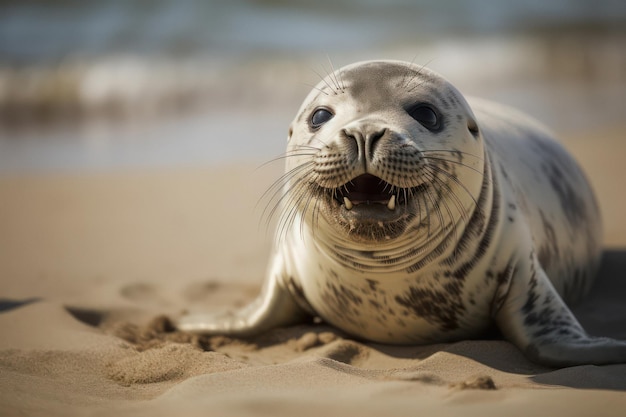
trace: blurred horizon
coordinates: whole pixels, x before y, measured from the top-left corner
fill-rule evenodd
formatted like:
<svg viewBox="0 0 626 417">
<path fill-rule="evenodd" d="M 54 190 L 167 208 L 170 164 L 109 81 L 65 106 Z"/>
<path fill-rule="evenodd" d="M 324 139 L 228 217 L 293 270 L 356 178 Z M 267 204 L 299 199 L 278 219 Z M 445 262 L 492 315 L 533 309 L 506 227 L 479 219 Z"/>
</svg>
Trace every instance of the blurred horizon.
<svg viewBox="0 0 626 417">
<path fill-rule="evenodd" d="M 182 0 L 175 2 L 134 0 L 82 1 L 19 1 L 0 1 L 0 172 L 37 169 L 82 169 L 135 164 L 205 164 L 240 158 L 265 158 L 280 153 L 287 126 L 310 87 L 319 81 L 319 76 L 354 61 L 369 59 L 399 59 L 424 64 L 442 73 L 466 94 L 483 96 L 517 106 L 559 131 L 573 131 L 623 123 L 625 118 L 626 76 L 626 1 L 567 0 L 510 2 L 492 0 L 386 1 L 321 0 L 316 2 L 269 0 L 246 1 Z"/>
<path fill-rule="evenodd" d="M 426 42 L 452 37 L 533 33 L 620 30 L 626 22 L 626 2 L 614 0 L 565 0 L 510 2 L 491 0 L 440 0 L 436 2 L 423 0 L 390 0 L 384 1 L 318 0 L 314 4 L 307 1 L 253 0 L 179 0 L 175 2 L 132 0 L 83 1 L 69 0 L 50 2 L 42 0 L 0 1 L 0 58 L 3 63 L 15 65 L 51 63 L 72 57 L 89 60 L 101 56 L 120 54 L 147 56 L 153 55 L 174 57 L 209 56 L 215 54 L 235 56 L 244 53 L 299 53 L 323 50 L 330 53 L 367 47 L 379 47 L 389 43 Z"/>
</svg>

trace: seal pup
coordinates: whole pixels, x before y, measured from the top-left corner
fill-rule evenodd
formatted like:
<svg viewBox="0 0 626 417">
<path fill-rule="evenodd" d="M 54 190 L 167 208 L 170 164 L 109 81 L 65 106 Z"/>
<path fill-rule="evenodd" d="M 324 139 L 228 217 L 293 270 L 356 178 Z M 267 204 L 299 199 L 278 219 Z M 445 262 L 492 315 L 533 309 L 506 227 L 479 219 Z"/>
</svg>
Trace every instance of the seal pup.
<svg viewBox="0 0 626 417">
<path fill-rule="evenodd" d="M 262 292 L 256 301 L 239 311 L 184 316 L 177 322 L 178 329 L 197 333 L 251 336 L 277 326 L 292 325 L 314 315 L 357 338 L 381 343 L 418 344 L 452 341 L 478 337 L 494 325 L 532 361 L 552 366 L 626 362 L 626 342 L 589 336 L 566 305 L 581 299 L 590 288 L 601 256 L 601 224 L 598 206 L 586 177 L 569 154 L 537 122 L 514 110 L 478 99 L 469 101 L 443 77 L 423 67 L 396 61 L 369 61 L 349 65 L 327 76 L 308 95 L 289 129 L 285 172 L 272 191 L 281 208 L 274 254 Z"/>
</svg>

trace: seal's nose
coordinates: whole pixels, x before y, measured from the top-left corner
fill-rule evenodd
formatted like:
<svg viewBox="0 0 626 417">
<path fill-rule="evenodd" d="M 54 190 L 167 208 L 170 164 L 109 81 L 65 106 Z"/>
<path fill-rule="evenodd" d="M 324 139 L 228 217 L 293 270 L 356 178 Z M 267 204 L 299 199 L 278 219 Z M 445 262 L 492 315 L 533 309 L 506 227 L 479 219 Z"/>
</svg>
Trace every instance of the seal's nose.
<svg viewBox="0 0 626 417">
<path fill-rule="evenodd" d="M 345 127 L 342 131 L 343 135 L 346 140 L 351 140 L 356 143 L 358 150 L 358 157 L 365 165 L 372 160 L 377 146 L 386 135 L 388 131 L 387 127 L 373 124 L 359 124 Z"/>
</svg>

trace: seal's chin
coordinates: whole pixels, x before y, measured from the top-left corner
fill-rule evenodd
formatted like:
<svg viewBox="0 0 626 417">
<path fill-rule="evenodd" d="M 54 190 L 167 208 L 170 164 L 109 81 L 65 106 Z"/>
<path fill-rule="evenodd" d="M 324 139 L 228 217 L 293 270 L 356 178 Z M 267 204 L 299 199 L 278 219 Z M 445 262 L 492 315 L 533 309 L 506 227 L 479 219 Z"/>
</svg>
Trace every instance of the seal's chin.
<svg viewBox="0 0 626 417">
<path fill-rule="evenodd" d="M 328 216 L 332 222 L 337 224 L 342 231 L 355 240 L 376 242 L 395 238 L 402 234 L 410 220 L 414 218 L 414 200 L 419 192 L 419 187 L 407 189 L 396 187 L 380 178 L 370 174 L 363 174 L 353 179 L 347 183 L 333 190 L 331 199 L 327 202 Z"/>
</svg>

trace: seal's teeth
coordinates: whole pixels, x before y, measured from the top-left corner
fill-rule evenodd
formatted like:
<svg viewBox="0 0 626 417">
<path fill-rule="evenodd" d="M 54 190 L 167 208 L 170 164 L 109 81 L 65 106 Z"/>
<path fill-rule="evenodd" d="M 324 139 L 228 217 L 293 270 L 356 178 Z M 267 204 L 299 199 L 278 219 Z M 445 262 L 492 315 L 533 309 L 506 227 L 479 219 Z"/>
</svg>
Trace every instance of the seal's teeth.
<svg viewBox="0 0 626 417">
<path fill-rule="evenodd" d="M 345 208 L 348 210 L 351 210 L 353 207 L 353 203 L 346 197 L 342 198 L 344 199 Z"/>
<path fill-rule="evenodd" d="M 387 204 L 387 208 L 392 211 L 395 210 L 396 204 L 396 196 L 394 195 L 392 195 Z"/>
</svg>

